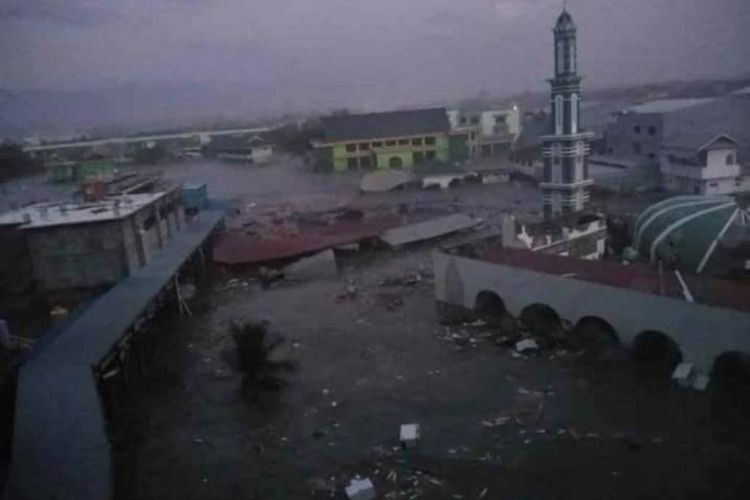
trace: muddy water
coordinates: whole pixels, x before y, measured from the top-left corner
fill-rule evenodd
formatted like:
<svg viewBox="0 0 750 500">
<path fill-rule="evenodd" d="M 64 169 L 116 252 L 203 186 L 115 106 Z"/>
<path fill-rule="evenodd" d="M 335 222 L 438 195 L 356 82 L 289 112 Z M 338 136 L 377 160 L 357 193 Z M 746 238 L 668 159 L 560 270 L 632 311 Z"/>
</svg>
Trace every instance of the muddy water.
<svg viewBox="0 0 750 500">
<path fill-rule="evenodd" d="M 681 391 L 663 379 L 646 375 L 628 360 L 594 367 L 572 356 L 549 353 L 521 360 L 485 337 L 481 326 L 473 331 L 474 341 L 462 346 L 446 339 L 446 327 L 437 324 L 430 280 L 411 287 L 380 287 L 380 279 L 430 264 L 427 249 L 388 255 L 376 255 L 349 263 L 339 277 L 307 283 L 282 283 L 266 291 L 253 286 L 225 289 L 227 277 L 214 277 L 196 314 L 172 333 L 173 344 L 161 365 L 135 387 L 118 424 L 116 460 L 118 498 L 242 499 L 328 498 L 331 486 L 341 499 L 341 487 L 354 473 L 371 477 L 380 494 L 408 492 L 402 498 L 478 498 L 486 488 L 484 498 L 673 498 L 698 497 L 741 498 L 746 484 L 748 430 L 722 428 L 715 417 L 710 394 Z M 278 393 L 242 392 L 241 377 L 232 366 L 227 324 L 236 319 L 266 319 L 286 337 L 290 355 L 297 360 L 297 369 L 285 376 L 289 385 Z M 416 450 L 398 450 L 398 426 L 412 421 L 422 425 L 422 438 Z M 357 298 L 343 301 L 336 297 L 350 278 L 358 284 Z M 388 309 L 395 295 L 403 304 Z"/>
</svg>

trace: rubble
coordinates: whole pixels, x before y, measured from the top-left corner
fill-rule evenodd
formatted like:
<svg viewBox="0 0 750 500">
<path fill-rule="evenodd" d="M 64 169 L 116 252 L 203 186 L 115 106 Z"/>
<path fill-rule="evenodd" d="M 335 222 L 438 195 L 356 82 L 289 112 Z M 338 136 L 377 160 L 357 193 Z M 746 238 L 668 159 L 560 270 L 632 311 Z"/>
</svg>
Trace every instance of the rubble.
<svg viewBox="0 0 750 500">
<path fill-rule="evenodd" d="M 705 374 L 697 374 L 694 378 L 693 385 L 693 389 L 700 391 L 705 391 L 710 383 L 710 376 Z"/>
<path fill-rule="evenodd" d="M 524 354 L 536 351 L 540 348 L 537 343 L 534 339 L 523 339 L 525 340 L 518 341 L 515 345 L 516 352 L 521 353 L 519 354 Z"/>
<path fill-rule="evenodd" d="M 373 500 L 376 496 L 375 489 L 373 484 L 369 478 L 359 479 L 356 475 L 355 478 L 351 479 L 349 485 L 344 489 L 349 500 Z"/>
<path fill-rule="evenodd" d="M 420 437 L 420 428 L 419 424 L 402 424 L 400 430 L 400 440 L 402 447 L 407 448 L 412 448 L 416 446 Z"/>
<path fill-rule="evenodd" d="M 283 273 L 285 279 L 294 280 L 301 280 L 323 279 L 337 276 L 338 271 L 337 269 L 335 256 L 333 250 L 329 249 L 310 256 L 303 258 L 291 264 L 284 268 Z"/>
</svg>

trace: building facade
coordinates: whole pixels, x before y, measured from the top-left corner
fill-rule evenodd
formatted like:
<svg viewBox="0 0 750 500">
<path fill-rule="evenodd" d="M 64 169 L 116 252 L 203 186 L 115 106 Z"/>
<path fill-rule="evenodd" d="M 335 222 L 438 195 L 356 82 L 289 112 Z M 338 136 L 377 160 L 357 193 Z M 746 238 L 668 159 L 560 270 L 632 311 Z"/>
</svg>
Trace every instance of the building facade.
<svg viewBox="0 0 750 500">
<path fill-rule="evenodd" d="M 665 144 L 662 150 L 660 169 L 663 187 L 669 191 L 677 193 L 710 195 L 734 193 L 745 189 L 744 180 L 738 160 L 738 145 L 736 141 L 727 135 L 722 135 L 708 141 L 704 145 L 684 146 Z"/>
<path fill-rule="evenodd" d="M 581 78 L 577 73 L 577 29 L 570 14 L 565 9 L 558 19 L 554 29 L 555 53 L 555 77 L 549 80 L 551 87 L 551 121 L 549 133 L 541 137 L 543 145 L 544 171 L 543 182 L 539 184 L 543 194 L 543 207 L 545 218 L 550 218 L 558 215 L 582 211 L 589 198 L 589 189 L 594 182 L 588 178 L 587 156 L 589 152 L 589 141 L 593 134 L 580 130 L 580 86 Z"/>
<path fill-rule="evenodd" d="M 108 198 L 95 203 L 76 204 L 72 203 L 39 204 L 0 216 L 0 230 L 22 235 L 29 255 L 34 281 L 41 290 L 48 291 L 95 288 L 112 285 L 135 270 L 147 264 L 154 253 L 160 250 L 185 223 L 178 186 L 162 192 L 127 195 Z"/>
<path fill-rule="evenodd" d="M 324 135 L 323 139 L 313 144 L 317 158 L 316 162 L 337 171 L 384 168 L 396 169 L 409 168 L 438 161 L 447 162 L 450 158 L 450 142 L 449 137 L 450 127 L 446 110 L 442 108 L 363 114 L 355 114 L 324 117 L 321 121 Z"/>
<path fill-rule="evenodd" d="M 448 117 L 451 127 L 451 135 L 465 143 L 468 157 L 493 157 L 508 154 L 515 145 L 521 133 L 521 116 L 518 106 L 507 109 L 479 110 L 475 111 L 456 109 L 448 110 Z"/>
</svg>

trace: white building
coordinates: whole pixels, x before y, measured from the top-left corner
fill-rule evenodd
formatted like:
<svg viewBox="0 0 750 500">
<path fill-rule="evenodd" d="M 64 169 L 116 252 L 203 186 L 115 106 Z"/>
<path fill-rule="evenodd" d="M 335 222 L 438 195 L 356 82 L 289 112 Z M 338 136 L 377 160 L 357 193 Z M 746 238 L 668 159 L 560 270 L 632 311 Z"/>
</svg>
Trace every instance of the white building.
<svg viewBox="0 0 750 500">
<path fill-rule="evenodd" d="M 678 193 L 711 195 L 732 193 L 746 189 L 744 185 L 745 178 L 742 174 L 738 159 L 738 142 L 729 136 L 724 134 L 713 138 L 702 144 L 692 144 L 688 141 L 667 143 L 662 146 L 662 152 L 660 160 L 660 170 L 662 177 L 662 184 L 667 190 Z"/>
<path fill-rule="evenodd" d="M 507 109 L 473 110 L 452 109 L 447 111 L 452 133 L 457 134 L 465 134 L 469 156 L 475 156 L 492 157 L 508 151 L 518 139 L 521 133 L 521 115 L 517 105 Z"/>
</svg>

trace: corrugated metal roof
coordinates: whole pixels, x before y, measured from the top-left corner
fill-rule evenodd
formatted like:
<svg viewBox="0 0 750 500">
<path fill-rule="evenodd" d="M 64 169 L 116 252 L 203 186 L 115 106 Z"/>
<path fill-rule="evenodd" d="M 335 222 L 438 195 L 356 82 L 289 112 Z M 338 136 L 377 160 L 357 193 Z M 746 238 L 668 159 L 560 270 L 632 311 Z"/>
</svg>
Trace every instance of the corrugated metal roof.
<svg viewBox="0 0 750 500">
<path fill-rule="evenodd" d="M 321 118 L 325 139 L 329 142 L 406 136 L 445 132 L 451 130 L 445 107 L 425 109 L 398 111 L 364 114 L 357 114 L 325 117 Z"/>
<path fill-rule="evenodd" d="M 670 114 L 665 119 L 662 144 L 665 149 L 675 148 L 695 151 L 709 141 L 721 135 L 727 135 L 738 142 L 738 146 L 742 157 L 750 157 L 750 99 L 735 97 L 716 99 L 701 105 Z"/>
<path fill-rule="evenodd" d="M 387 231 L 381 236 L 381 240 L 393 247 L 397 247 L 407 244 L 431 239 L 464 230 L 472 228 L 481 223 L 481 220 L 474 219 L 464 214 L 453 214 L 450 215 L 392 229 Z"/>
<path fill-rule="evenodd" d="M 364 239 L 376 237 L 388 229 L 397 226 L 401 223 L 399 218 L 394 217 L 379 219 L 367 222 L 351 221 L 341 221 L 316 232 L 310 232 L 301 236 L 272 238 L 261 239 L 244 233 L 228 231 L 219 235 L 213 250 L 213 260 L 220 263 L 229 265 L 240 264 L 252 264 L 285 259 L 308 254 L 336 246 L 359 241 Z"/>
<path fill-rule="evenodd" d="M 644 103 L 628 108 L 628 112 L 645 114 L 648 113 L 669 113 L 707 103 L 708 102 L 714 100 L 713 98 L 683 98 L 681 99 L 664 99 L 656 100 Z"/>
</svg>

